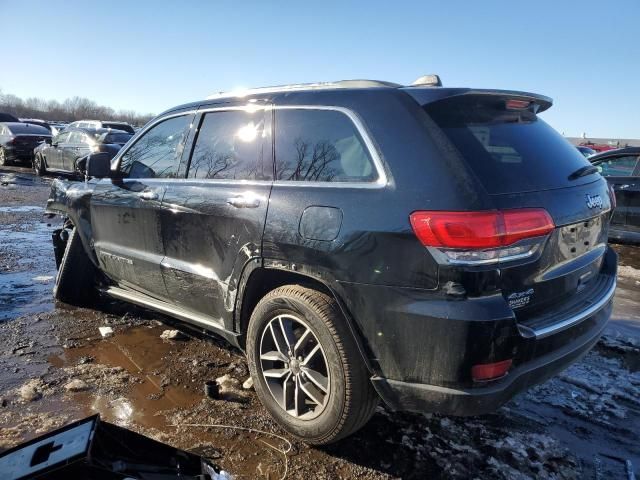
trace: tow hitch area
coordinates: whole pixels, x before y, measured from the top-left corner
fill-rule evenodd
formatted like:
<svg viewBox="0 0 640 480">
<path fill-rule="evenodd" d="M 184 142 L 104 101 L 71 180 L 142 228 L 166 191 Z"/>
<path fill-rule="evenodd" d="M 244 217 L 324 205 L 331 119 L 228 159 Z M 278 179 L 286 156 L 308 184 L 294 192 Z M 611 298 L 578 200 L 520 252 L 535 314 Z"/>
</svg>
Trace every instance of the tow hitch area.
<svg viewBox="0 0 640 480">
<path fill-rule="evenodd" d="M 178 478 L 188 480 L 230 480 L 232 477 L 212 463 L 198 455 L 175 448 L 129 430 L 100 420 L 99 414 L 75 422 L 17 446 L 0 454 L 0 471 L 4 480 L 30 479 L 34 478 L 51 480 L 74 479 L 142 479 L 165 480 Z"/>
</svg>

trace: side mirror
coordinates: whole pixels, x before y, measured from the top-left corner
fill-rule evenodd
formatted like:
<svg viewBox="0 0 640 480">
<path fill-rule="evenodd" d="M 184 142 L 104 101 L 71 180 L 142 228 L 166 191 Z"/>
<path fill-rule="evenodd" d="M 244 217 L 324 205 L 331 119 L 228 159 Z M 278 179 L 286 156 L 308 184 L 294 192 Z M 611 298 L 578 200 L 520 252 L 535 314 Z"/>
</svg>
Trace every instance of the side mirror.
<svg viewBox="0 0 640 480">
<path fill-rule="evenodd" d="M 87 157 L 86 166 L 86 175 L 90 177 L 104 178 L 112 176 L 111 167 L 111 160 L 114 155 L 104 152 L 97 153 L 91 154 Z"/>
</svg>

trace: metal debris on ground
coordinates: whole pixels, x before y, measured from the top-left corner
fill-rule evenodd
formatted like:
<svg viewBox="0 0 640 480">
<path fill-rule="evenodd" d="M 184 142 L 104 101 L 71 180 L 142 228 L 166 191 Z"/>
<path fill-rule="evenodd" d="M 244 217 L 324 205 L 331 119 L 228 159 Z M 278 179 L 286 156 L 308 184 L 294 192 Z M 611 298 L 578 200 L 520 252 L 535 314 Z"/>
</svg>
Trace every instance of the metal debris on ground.
<svg viewBox="0 0 640 480">
<path fill-rule="evenodd" d="M 232 480 L 232 476 L 204 457 L 170 446 L 119 426 L 101 421 L 99 414 L 75 422 L 19 445 L 0 454 L 0 470 L 4 480 L 11 480 L 40 477 L 121 479 L 126 478 L 169 479 L 178 478 L 186 480 Z"/>
<path fill-rule="evenodd" d="M 176 329 L 172 329 L 174 330 L 164 330 L 160 336 L 160 338 L 161 338 L 165 340 L 179 340 L 186 339 L 186 337 L 183 333 Z"/>
<path fill-rule="evenodd" d="M 113 335 L 113 330 L 112 328 L 107 326 L 102 326 L 104 327 L 99 327 L 99 331 L 103 338 L 109 337 L 109 336 Z"/>
</svg>

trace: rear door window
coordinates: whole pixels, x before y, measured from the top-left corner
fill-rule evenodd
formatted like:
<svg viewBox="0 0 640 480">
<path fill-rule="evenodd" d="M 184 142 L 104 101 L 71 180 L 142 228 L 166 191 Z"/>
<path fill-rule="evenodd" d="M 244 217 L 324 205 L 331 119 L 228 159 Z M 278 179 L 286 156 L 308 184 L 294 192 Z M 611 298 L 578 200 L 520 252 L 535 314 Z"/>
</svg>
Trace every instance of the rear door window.
<svg viewBox="0 0 640 480">
<path fill-rule="evenodd" d="M 84 143 L 85 137 L 84 133 L 78 132 L 72 132 L 68 141 L 68 143 L 73 144 L 80 144 Z"/>
<path fill-rule="evenodd" d="M 69 143 L 68 142 L 69 138 L 71 134 L 71 132 L 64 132 L 55 137 L 54 143 L 59 144 Z"/>
<path fill-rule="evenodd" d="M 563 188 L 594 181 L 595 177 L 590 175 L 569 181 L 570 174 L 589 163 L 578 150 L 529 109 L 507 110 L 504 99 L 467 95 L 442 100 L 426 105 L 425 110 L 458 151 L 490 194 L 500 194 Z"/>
<path fill-rule="evenodd" d="M 356 127 L 349 117 L 340 111 L 319 109 L 276 109 L 275 136 L 275 160 L 276 180 L 314 182 L 374 182 L 377 178 L 377 173 L 366 145 Z"/>
<path fill-rule="evenodd" d="M 265 146 L 270 147 L 265 140 L 264 112 L 262 110 L 255 112 L 248 112 L 240 110 L 223 111 L 211 112 L 204 114 L 195 143 L 188 171 L 188 178 L 227 180 L 270 180 L 272 176 L 271 148 L 265 150 Z"/>
<path fill-rule="evenodd" d="M 634 155 L 622 156 L 611 158 L 600 163 L 596 166 L 600 169 L 602 176 L 632 176 L 638 162 L 638 156 Z"/>
</svg>

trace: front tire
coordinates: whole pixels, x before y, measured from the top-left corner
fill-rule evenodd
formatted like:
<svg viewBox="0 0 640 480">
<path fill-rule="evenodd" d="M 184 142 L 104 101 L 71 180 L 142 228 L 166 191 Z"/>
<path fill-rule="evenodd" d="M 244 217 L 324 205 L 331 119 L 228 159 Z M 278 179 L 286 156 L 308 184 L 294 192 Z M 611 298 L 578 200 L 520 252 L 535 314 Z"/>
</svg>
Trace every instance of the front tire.
<svg viewBox="0 0 640 480">
<path fill-rule="evenodd" d="M 73 228 L 69 236 L 56 278 L 53 294 L 56 300 L 73 305 L 80 306 L 86 306 L 90 305 L 94 302 L 96 294 L 95 282 L 96 274 L 96 269 L 85 251 L 76 228 Z"/>
<path fill-rule="evenodd" d="M 252 313 L 247 334 L 247 350 L 249 366 L 257 394 L 264 406 L 284 429 L 308 443 L 318 445 L 332 443 L 351 434 L 363 426 L 370 419 L 380 399 L 371 385 L 368 372 L 345 320 L 335 300 L 324 293 L 297 285 L 288 285 L 273 290 L 260 301 Z"/>
</svg>

